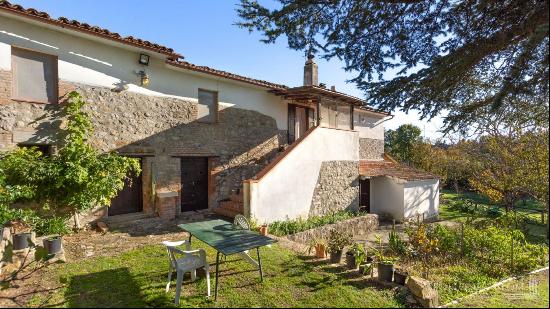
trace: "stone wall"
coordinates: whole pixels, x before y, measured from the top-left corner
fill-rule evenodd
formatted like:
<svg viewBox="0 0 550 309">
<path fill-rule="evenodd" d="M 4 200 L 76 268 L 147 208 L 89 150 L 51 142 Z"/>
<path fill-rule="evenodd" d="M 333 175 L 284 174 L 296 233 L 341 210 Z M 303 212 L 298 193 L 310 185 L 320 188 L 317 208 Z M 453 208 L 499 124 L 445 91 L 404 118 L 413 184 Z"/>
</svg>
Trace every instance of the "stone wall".
<svg viewBox="0 0 550 309">
<path fill-rule="evenodd" d="M 322 163 L 316 187 L 315 188 L 309 214 L 311 216 L 321 216 L 333 212 L 343 210 L 358 210 L 359 206 L 359 184 L 358 173 L 359 163 L 356 161 L 328 161 Z"/>
<path fill-rule="evenodd" d="M 382 140 L 366 138 L 359 138 L 359 145 L 360 159 L 365 160 L 382 160 L 384 153 L 384 141 Z"/>
<path fill-rule="evenodd" d="M 160 213 L 154 207 L 151 196 L 152 178 L 156 179 L 156 189 L 179 192 L 181 180 L 180 156 L 198 156 L 209 157 L 209 165 L 211 172 L 209 182 L 209 195 L 210 207 L 215 207 L 219 201 L 225 199 L 240 190 L 242 180 L 253 177 L 276 154 L 279 147 L 286 143 L 286 131 L 279 130 L 274 119 L 258 112 L 230 107 L 219 110 L 219 123 L 202 123 L 197 119 L 198 109 L 196 102 L 167 97 L 155 97 L 129 92 L 114 92 L 109 89 L 69 83 L 60 80 L 60 103 L 64 101 L 68 92 L 76 89 L 87 101 L 86 110 L 90 113 L 95 129 L 90 142 L 101 151 L 115 151 L 122 154 L 142 157 L 143 171 L 144 212 L 154 215 Z M 12 89 L 0 83 L 0 151 L 10 149 L 21 143 L 57 145 L 60 139 L 59 128 L 65 125 L 60 104 L 43 104 L 20 102 L 4 99 L 11 97 L 5 93 Z M 9 76 L 4 72 L 0 71 L 0 76 Z M 180 203 L 178 196 L 178 208 Z"/>
<path fill-rule="evenodd" d="M 308 244 L 311 240 L 318 239 L 328 239 L 331 231 L 335 229 L 348 233 L 349 233 L 355 237 L 360 236 L 366 236 L 378 228 L 378 216 L 375 214 L 369 214 L 359 217 L 350 219 L 333 224 L 323 226 L 298 233 L 286 236 L 287 239 L 304 244 Z"/>
</svg>

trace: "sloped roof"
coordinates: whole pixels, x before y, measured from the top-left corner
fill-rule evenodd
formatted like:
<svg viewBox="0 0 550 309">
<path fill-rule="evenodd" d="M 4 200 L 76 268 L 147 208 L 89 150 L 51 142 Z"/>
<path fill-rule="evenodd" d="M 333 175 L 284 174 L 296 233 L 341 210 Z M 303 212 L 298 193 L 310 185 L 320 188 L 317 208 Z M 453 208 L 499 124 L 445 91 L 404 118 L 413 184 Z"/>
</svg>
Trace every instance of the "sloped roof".
<svg viewBox="0 0 550 309">
<path fill-rule="evenodd" d="M 167 56 L 166 63 L 175 67 L 217 76 L 238 81 L 243 82 L 270 89 L 286 89 L 287 86 L 270 82 L 264 80 L 256 79 L 216 69 L 206 66 L 199 66 L 182 60 L 183 56 L 175 51 L 171 48 L 130 36 L 124 37 L 117 33 L 101 27 L 94 26 L 64 17 L 60 17 L 56 19 L 51 18 L 48 13 L 31 8 L 25 8 L 20 5 L 12 4 L 5 0 L 0 0 L 0 11 L 6 12 L 20 16 L 30 18 L 34 20 L 63 28 L 85 33 L 124 44 L 163 54 Z"/>
<path fill-rule="evenodd" d="M 396 178 L 407 181 L 413 181 L 433 179 L 439 179 L 440 177 L 436 175 L 417 169 L 409 167 L 391 160 L 386 157 L 383 161 L 371 161 L 361 160 L 359 166 L 359 173 L 361 176 L 372 177 L 386 176 Z"/>
<path fill-rule="evenodd" d="M 209 74 L 218 76 L 238 81 L 244 82 L 258 86 L 265 87 L 271 89 L 276 89 L 280 90 L 288 88 L 287 86 L 266 81 L 252 78 L 232 73 L 225 71 L 214 69 L 207 66 L 199 66 L 185 61 L 168 59 L 166 63 L 173 66 L 188 70 Z"/>
<path fill-rule="evenodd" d="M 0 11 L 2 11 L 29 18 L 52 25 L 85 33 L 106 39 L 156 52 L 167 55 L 174 58 L 178 58 L 183 57 L 171 48 L 154 43 L 149 41 L 136 38 L 132 36 L 123 37 L 119 34 L 97 26 L 94 26 L 64 17 L 60 17 L 56 19 L 51 18 L 48 13 L 31 8 L 23 8 L 21 5 L 13 4 L 5 0 L 0 0 Z"/>
</svg>

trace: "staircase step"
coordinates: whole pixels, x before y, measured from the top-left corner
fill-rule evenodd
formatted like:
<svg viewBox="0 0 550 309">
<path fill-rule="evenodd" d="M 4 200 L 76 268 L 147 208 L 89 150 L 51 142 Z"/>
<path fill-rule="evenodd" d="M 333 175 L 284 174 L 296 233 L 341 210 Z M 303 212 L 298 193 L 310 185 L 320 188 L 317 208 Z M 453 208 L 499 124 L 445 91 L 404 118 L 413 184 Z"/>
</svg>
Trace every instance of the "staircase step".
<svg viewBox="0 0 550 309">
<path fill-rule="evenodd" d="M 163 222 L 167 221 L 166 220 L 162 218 L 158 217 L 147 217 L 145 218 L 125 221 L 111 222 L 106 222 L 110 230 L 116 230 L 132 228 L 138 227 L 143 228 Z"/>
<path fill-rule="evenodd" d="M 237 215 L 242 213 L 238 211 L 220 207 L 213 209 L 214 213 L 215 213 L 222 216 L 230 218 L 234 218 Z"/>
<path fill-rule="evenodd" d="M 109 225 L 114 224 L 126 222 L 132 222 L 143 219 L 149 218 L 150 216 L 142 212 L 137 212 L 139 213 L 132 213 L 120 215 L 106 217 L 103 221 Z"/>
</svg>

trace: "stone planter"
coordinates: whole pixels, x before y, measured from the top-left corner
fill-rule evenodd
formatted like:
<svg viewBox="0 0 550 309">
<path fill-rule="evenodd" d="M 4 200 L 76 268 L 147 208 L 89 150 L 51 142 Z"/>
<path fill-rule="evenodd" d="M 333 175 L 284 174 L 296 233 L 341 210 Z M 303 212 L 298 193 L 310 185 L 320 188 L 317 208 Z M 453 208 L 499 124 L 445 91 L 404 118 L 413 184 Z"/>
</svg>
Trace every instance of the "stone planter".
<svg viewBox="0 0 550 309">
<path fill-rule="evenodd" d="M 358 269 L 358 265 L 356 265 L 355 258 L 355 256 L 351 253 L 347 252 L 349 253 L 346 253 L 346 265 L 348 269 L 352 270 L 356 270 Z"/>
<path fill-rule="evenodd" d="M 25 249 L 29 247 L 31 242 L 31 234 L 29 231 L 28 233 L 24 233 L 14 234 L 13 237 L 13 250 L 21 250 Z"/>
<path fill-rule="evenodd" d="M 393 263 L 389 264 L 390 263 L 378 263 L 378 276 L 379 280 L 386 282 L 393 282 L 394 265 Z"/>
<path fill-rule="evenodd" d="M 315 253 L 316 258 L 323 259 L 325 259 L 327 256 L 326 250 L 327 252 L 327 250 L 325 245 L 323 244 L 319 244 L 315 245 Z"/>
<path fill-rule="evenodd" d="M 340 250 L 341 251 L 330 252 L 330 262 L 333 264 L 340 263 L 342 256 L 342 251 Z"/>
<path fill-rule="evenodd" d="M 43 241 L 43 245 L 49 255 L 54 255 L 62 251 L 62 237 L 60 236 L 52 236 L 54 237 L 49 237 L 44 239 Z"/>
</svg>

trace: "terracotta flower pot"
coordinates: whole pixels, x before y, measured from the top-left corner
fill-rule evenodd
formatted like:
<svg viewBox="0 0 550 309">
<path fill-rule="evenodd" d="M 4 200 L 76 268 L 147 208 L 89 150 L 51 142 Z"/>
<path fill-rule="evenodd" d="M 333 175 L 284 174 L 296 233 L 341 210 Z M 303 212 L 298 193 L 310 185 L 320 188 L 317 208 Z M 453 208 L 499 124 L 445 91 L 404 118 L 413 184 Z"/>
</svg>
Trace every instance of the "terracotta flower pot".
<svg viewBox="0 0 550 309">
<path fill-rule="evenodd" d="M 266 225 L 262 225 L 259 230 L 260 234 L 264 236 L 267 236 L 268 234 L 268 226 Z"/>
<path fill-rule="evenodd" d="M 315 250 L 316 254 L 315 256 L 320 259 L 324 259 L 327 257 L 326 252 L 326 246 L 323 244 L 318 244 L 316 245 L 315 246 Z"/>
</svg>

